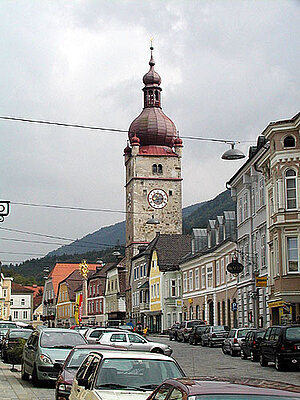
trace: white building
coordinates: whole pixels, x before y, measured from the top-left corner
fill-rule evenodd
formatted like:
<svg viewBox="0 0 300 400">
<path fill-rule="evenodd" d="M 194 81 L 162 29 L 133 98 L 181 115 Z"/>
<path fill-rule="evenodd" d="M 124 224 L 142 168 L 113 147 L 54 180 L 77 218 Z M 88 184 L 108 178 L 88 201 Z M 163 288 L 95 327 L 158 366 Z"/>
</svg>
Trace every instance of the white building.
<svg viewBox="0 0 300 400">
<path fill-rule="evenodd" d="M 17 321 L 26 323 L 30 324 L 32 320 L 33 304 L 33 291 L 19 284 L 12 282 L 11 289 L 11 293 L 10 316 L 12 321 Z"/>
</svg>

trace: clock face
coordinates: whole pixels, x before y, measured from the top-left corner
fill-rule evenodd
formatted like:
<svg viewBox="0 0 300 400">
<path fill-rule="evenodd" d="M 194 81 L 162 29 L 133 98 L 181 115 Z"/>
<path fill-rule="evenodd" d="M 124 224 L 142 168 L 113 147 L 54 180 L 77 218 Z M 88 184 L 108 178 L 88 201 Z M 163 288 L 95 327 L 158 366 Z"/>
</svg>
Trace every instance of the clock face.
<svg viewBox="0 0 300 400">
<path fill-rule="evenodd" d="M 154 208 L 160 209 L 166 206 L 168 201 L 168 197 L 165 191 L 161 189 L 154 189 L 150 191 L 148 195 L 148 201 L 150 205 Z"/>
</svg>

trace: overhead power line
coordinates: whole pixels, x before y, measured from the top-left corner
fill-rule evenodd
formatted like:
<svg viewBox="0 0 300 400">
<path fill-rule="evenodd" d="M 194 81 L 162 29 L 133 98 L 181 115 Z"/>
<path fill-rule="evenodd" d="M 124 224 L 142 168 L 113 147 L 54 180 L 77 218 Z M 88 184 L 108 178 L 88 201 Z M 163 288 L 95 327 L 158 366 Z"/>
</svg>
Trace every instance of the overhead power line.
<svg viewBox="0 0 300 400">
<path fill-rule="evenodd" d="M 0 119 L 5 120 L 19 122 L 38 124 L 59 126 L 60 127 L 75 128 L 107 132 L 115 132 L 128 133 L 128 129 L 110 128 L 94 126 L 83 124 L 68 123 L 60 122 L 45 120 L 41 120 L 29 118 L 8 116 L 0 116 Z M 193 136 L 180 136 L 180 137 L 185 139 L 192 140 L 206 141 L 224 143 L 230 144 L 247 143 L 252 143 L 255 141 L 240 141 L 228 139 L 209 138 Z"/>
<path fill-rule="evenodd" d="M 0 230 L 2 230 L 14 232 L 31 235 L 36 236 L 49 238 L 54 239 L 58 239 L 68 241 L 75 242 L 79 239 L 81 243 L 85 243 L 90 245 L 99 246 L 115 247 L 117 245 L 113 245 L 96 242 L 80 239 L 69 238 L 58 236 L 51 235 L 38 233 L 15 229 L 10 228 L 0 227 Z M 69 245 L 67 244 L 61 243 L 61 245 Z M 76 246 L 81 246 L 78 244 L 76 244 Z M 48 242 L 50 243 L 48 244 L 52 243 L 54 242 Z M 86 247 L 88 246 L 83 246 Z"/>
</svg>

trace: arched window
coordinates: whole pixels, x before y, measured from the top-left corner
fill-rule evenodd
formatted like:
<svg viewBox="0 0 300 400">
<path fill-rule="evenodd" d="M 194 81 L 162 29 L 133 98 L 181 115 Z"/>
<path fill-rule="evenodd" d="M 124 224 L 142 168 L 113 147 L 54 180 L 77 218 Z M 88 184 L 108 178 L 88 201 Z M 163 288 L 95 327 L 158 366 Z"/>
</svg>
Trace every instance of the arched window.
<svg viewBox="0 0 300 400">
<path fill-rule="evenodd" d="M 152 166 L 152 173 L 155 174 L 157 173 L 157 166 L 158 165 L 154 164 Z"/>
<path fill-rule="evenodd" d="M 157 172 L 160 174 L 162 174 L 163 170 L 162 165 L 160 164 L 158 164 L 157 168 Z"/>
<path fill-rule="evenodd" d="M 285 174 L 286 192 L 286 205 L 287 209 L 295 209 L 297 208 L 296 185 L 296 173 L 294 170 L 290 169 L 288 170 L 287 170 Z"/>
<path fill-rule="evenodd" d="M 196 305 L 196 317 L 195 315 L 196 319 L 200 319 L 200 309 L 199 305 Z"/>
<path fill-rule="evenodd" d="M 292 136 L 288 136 L 284 138 L 284 147 L 295 147 L 295 138 Z"/>
<path fill-rule="evenodd" d="M 193 306 L 190 306 L 189 311 L 189 319 L 193 319 Z"/>
<path fill-rule="evenodd" d="M 156 89 L 155 91 L 155 100 L 158 101 L 159 99 L 158 91 Z"/>
<path fill-rule="evenodd" d="M 152 90 L 149 90 L 149 104 L 153 104 L 154 103 L 154 99 L 153 92 Z"/>
</svg>

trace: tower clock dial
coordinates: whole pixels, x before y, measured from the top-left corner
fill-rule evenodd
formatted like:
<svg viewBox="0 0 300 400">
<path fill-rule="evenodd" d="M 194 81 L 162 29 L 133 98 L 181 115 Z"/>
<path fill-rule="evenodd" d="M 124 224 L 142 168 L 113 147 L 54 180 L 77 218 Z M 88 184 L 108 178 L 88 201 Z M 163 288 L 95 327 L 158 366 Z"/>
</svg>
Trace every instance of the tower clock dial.
<svg viewBox="0 0 300 400">
<path fill-rule="evenodd" d="M 154 189 L 150 191 L 148 195 L 148 201 L 151 207 L 158 209 L 160 209 L 166 206 L 168 201 L 168 197 L 165 191 L 161 189 Z"/>
</svg>

